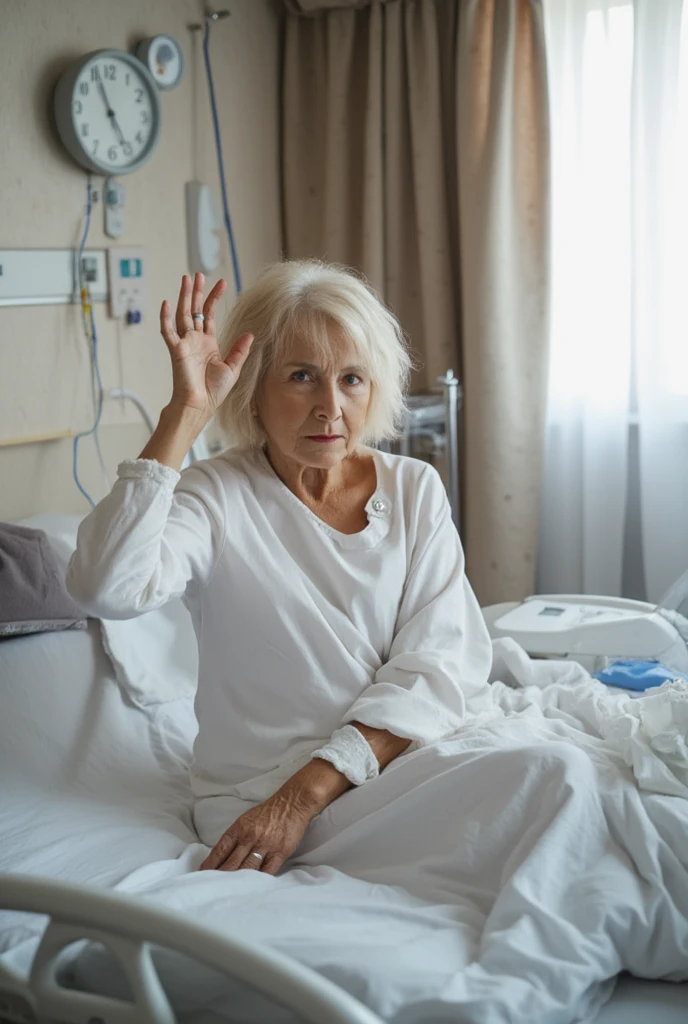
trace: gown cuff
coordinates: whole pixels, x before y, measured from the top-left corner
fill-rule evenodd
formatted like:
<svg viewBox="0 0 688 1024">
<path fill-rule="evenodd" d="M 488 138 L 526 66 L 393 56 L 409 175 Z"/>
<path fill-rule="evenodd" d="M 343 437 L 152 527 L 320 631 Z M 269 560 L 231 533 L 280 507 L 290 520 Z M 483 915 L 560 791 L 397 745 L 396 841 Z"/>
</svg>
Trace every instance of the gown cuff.
<svg viewBox="0 0 688 1024">
<path fill-rule="evenodd" d="M 327 760 L 354 785 L 358 786 L 379 775 L 379 764 L 371 747 L 360 731 L 354 726 L 347 724 L 333 733 L 331 738 L 327 744 L 313 752 L 311 757 Z"/>
<path fill-rule="evenodd" d="M 143 459 L 126 459 L 117 466 L 117 477 L 123 479 L 147 479 L 152 480 L 156 483 L 166 485 L 173 491 L 180 478 L 180 473 L 172 468 L 155 460 Z"/>
</svg>

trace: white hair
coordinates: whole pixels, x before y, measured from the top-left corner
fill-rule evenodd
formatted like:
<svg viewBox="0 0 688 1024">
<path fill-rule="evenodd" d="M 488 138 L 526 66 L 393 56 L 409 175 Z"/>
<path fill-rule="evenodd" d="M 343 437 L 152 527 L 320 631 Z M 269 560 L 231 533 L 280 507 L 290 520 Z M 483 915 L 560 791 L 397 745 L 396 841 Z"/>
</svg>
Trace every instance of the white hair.
<svg viewBox="0 0 688 1024">
<path fill-rule="evenodd" d="M 253 333 L 254 342 L 234 387 L 217 412 L 217 421 L 234 446 L 246 449 L 260 446 L 266 439 L 259 422 L 252 414 L 254 399 L 269 367 L 280 360 L 294 336 L 306 338 L 326 360 L 333 362 L 338 333 L 343 333 L 353 343 L 357 358 L 370 375 L 371 397 L 361 438 L 362 443 L 373 443 L 396 436 L 405 410 L 405 399 L 412 362 L 400 325 L 369 285 L 347 268 L 310 259 L 279 262 L 267 266 L 252 285 L 241 294 L 229 314 L 219 345 L 222 358 L 226 357 L 236 339 L 244 333 Z"/>
</svg>

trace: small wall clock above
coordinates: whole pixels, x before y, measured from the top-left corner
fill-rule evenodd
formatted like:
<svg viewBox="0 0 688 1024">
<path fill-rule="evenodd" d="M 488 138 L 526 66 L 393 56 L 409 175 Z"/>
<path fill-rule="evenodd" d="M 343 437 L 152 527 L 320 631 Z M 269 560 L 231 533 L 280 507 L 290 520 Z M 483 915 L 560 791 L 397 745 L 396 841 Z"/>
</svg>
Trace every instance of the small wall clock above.
<svg viewBox="0 0 688 1024">
<path fill-rule="evenodd" d="M 147 68 L 160 89 L 167 90 L 176 87 L 182 79 L 184 70 L 184 59 L 181 47 L 175 38 L 166 34 L 161 34 L 141 41 L 137 44 L 134 51 L 135 55 Z"/>
</svg>

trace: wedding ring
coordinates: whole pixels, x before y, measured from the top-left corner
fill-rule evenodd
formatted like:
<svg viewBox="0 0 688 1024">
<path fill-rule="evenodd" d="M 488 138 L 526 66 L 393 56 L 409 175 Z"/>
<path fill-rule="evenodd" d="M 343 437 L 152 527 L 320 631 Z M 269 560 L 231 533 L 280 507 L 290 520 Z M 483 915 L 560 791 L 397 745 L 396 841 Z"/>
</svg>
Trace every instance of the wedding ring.
<svg viewBox="0 0 688 1024">
<path fill-rule="evenodd" d="M 257 858 L 261 861 L 263 860 L 263 856 L 256 852 L 251 852 L 251 854 L 250 855 Z"/>
<path fill-rule="evenodd" d="M 191 315 L 193 320 L 198 320 L 203 321 L 205 320 L 205 316 L 201 313 L 192 313 Z"/>
</svg>

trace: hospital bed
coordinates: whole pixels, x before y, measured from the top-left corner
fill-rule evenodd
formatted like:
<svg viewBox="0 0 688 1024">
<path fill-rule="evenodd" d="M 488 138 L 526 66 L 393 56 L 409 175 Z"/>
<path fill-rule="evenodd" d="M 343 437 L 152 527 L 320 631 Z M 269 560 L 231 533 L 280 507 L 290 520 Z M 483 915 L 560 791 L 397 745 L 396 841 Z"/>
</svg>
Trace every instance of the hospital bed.
<svg viewBox="0 0 688 1024">
<path fill-rule="evenodd" d="M 195 643 L 190 624 L 173 601 L 165 609 L 117 627 L 134 630 L 131 647 L 141 653 L 142 631 L 149 628 L 160 648 L 158 661 L 147 651 L 150 676 L 169 686 L 169 666 L 180 663 L 190 679 L 187 694 L 177 685 L 147 703 L 135 670 L 117 647 L 118 635 L 104 632 L 99 622 L 90 620 L 87 629 L 14 638 L 0 645 L 0 1021 L 124 1022 L 209 1024 L 229 1021 L 373 1024 L 382 1020 L 357 999 L 367 993 L 344 968 L 340 949 L 328 955 L 324 938 L 316 956 L 269 941 L 246 940 L 239 908 L 234 908 L 221 934 L 137 897 L 130 879 L 143 877 L 150 862 L 199 862 L 204 852 L 193 830 L 187 768 L 196 727 L 192 706 L 192 664 L 185 659 Z M 623 978 L 595 1020 L 600 1024 L 676 1024 L 688 1020 L 688 986 Z M 40 516 L 25 522 L 46 530 L 63 565 L 75 540 L 76 518 Z M 184 998 L 202 972 L 204 998 L 193 1004 Z M 333 903 L 323 913 L 334 937 Z M 103 952 L 103 945 L 114 953 L 122 968 Z M 97 946 L 72 943 L 91 939 Z M 172 649 L 163 651 L 166 637 Z"/>
</svg>

